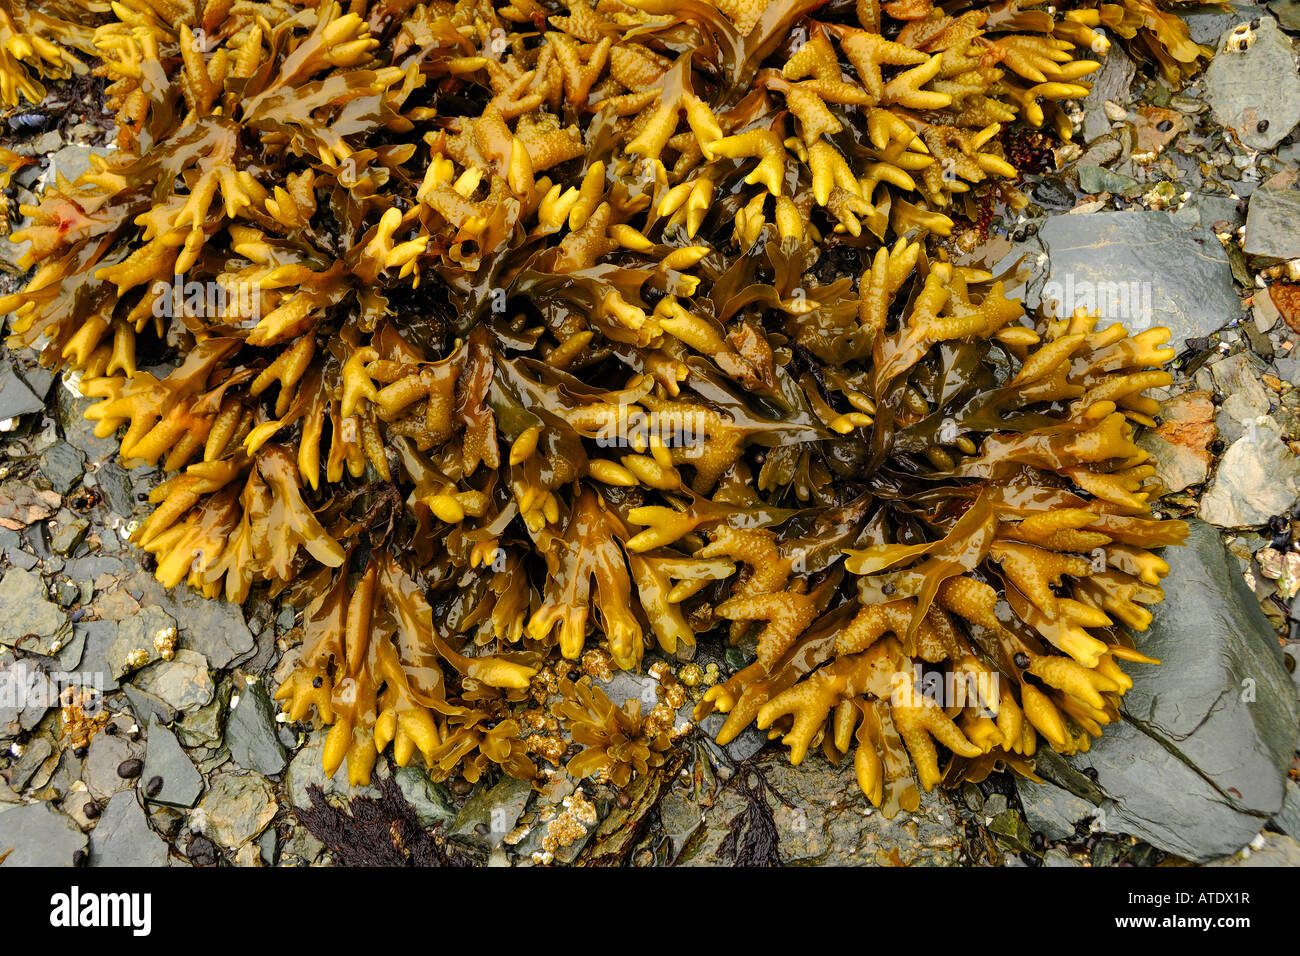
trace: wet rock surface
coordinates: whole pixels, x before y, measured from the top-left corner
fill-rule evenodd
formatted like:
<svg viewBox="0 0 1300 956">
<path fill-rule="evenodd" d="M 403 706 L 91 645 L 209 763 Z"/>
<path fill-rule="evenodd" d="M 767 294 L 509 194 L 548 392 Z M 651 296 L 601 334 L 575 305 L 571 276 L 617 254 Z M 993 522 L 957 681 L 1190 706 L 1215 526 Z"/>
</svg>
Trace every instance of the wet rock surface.
<svg viewBox="0 0 1300 956">
<path fill-rule="evenodd" d="M 1087 753 L 1068 759 L 1074 768 L 1095 770 L 1097 784 L 1110 800 L 1103 807 L 1107 828 L 1141 837 L 1162 848 L 1191 859 L 1204 860 L 1233 851 L 1248 842 L 1283 804 L 1287 771 L 1294 757 L 1300 725 L 1293 686 L 1284 667 L 1275 632 L 1235 568 L 1217 533 L 1205 523 L 1193 522 L 1187 546 L 1164 552 L 1172 570 L 1166 581 L 1166 600 L 1156 608 L 1151 628 L 1137 640 L 1140 651 L 1163 661 L 1159 667 L 1135 665 L 1129 669 L 1134 685 L 1122 702 L 1123 724 L 1110 729 Z"/>
<path fill-rule="evenodd" d="M 257 837 L 269 824 L 278 811 L 273 787 L 260 775 L 249 773 L 223 773 L 216 777 L 191 818 L 191 824 L 222 847 L 229 850 L 237 849 Z"/>
<path fill-rule="evenodd" d="M 1244 251 L 1250 255 L 1281 259 L 1300 259 L 1300 230 L 1295 229 L 1300 213 L 1300 170 L 1290 167 L 1267 179 L 1253 194 L 1245 229 Z"/>
<path fill-rule="evenodd" d="M 90 837 L 90 861 L 92 865 L 116 867 L 159 867 L 167 864 L 168 846 L 151 828 L 144 810 L 132 792 L 123 791 L 114 795 L 102 813 Z"/>
<path fill-rule="evenodd" d="M 287 760 L 285 749 L 276 732 L 275 713 L 271 700 L 259 682 L 241 688 L 237 696 L 232 696 L 230 709 L 225 728 L 225 742 L 230 751 L 232 760 L 239 766 L 267 775 L 275 775 L 284 770 Z"/>
<path fill-rule="evenodd" d="M 34 803 L 5 809 L 0 804 L 0 853 L 9 852 L 4 865 L 13 867 L 30 866 L 73 867 L 76 855 L 85 850 L 88 841 L 86 836 L 72 820 L 47 803 Z"/>
<path fill-rule="evenodd" d="M 1223 456 L 1213 480 L 1200 503 L 1200 515 L 1203 520 L 1220 527 L 1235 528 L 1258 526 L 1268 521 L 1272 516 L 1289 512 L 1300 498 L 1300 460 L 1283 441 L 1280 431 L 1271 420 L 1248 419 L 1245 433 L 1234 441 Z"/>
<path fill-rule="evenodd" d="M 1290 39 L 1271 16 L 1266 15 L 1252 20 L 1250 44 L 1242 43 L 1241 34 L 1229 29 L 1219 38 L 1217 55 L 1205 71 L 1206 95 L 1219 122 L 1231 130 L 1244 145 L 1252 149 L 1267 150 L 1277 146 L 1300 121 L 1300 78 L 1296 69 L 1296 56 Z"/>
<path fill-rule="evenodd" d="M 155 719 L 149 723 L 145 761 L 141 778 L 144 783 L 144 792 L 150 802 L 181 807 L 193 807 L 203 790 L 203 779 L 171 731 Z"/>
<path fill-rule="evenodd" d="M 1160 324 L 1170 328 L 1175 341 L 1207 334 L 1241 317 L 1241 302 L 1234 289 L 1228 256 L 1211 231 L 1186 223 L 1165 212 L 1127 211 L 1051 217 L 1038 229 L 1038 240 L 1050 260 L 1045 273 L 1034 289 L 1042 300 L 1057 300 L 1068 311 L 1081 306 L 1100 310 L 1105 324 L 1119 320 L 1134 332 Z"/>
</svg>

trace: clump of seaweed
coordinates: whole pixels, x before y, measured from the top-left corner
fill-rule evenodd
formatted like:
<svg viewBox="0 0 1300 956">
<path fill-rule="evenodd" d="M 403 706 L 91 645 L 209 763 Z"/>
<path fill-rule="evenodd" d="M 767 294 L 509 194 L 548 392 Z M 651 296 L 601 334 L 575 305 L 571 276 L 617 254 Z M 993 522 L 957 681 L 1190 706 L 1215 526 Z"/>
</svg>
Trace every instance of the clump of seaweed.
<svg viewBox="0 0 1300 956">
<path fill-rule="evenodd" d="M 404 797 L 394 777 L 388 776 L 379 784 L 379 797 L 353 795 L 349 802 L 349 812 L 328 803 L 321 788 L 315 784 L 306 788 L 311 806 L 294 808 L 295 815 L 305 828 L 333 853 L 339 866 L 367 866 L 437 867 L 462 864 L 459 859 L 449 858 L 447 850 L 425 829 Z"/>
<path fill-rule="evenodd" d="M 388 746 L 399 766 L 419 758 L 433 778 L 539 775 L 530 753 L 559 764 L 558 720 L 582 748 L 567 767 L 620 783 L 659 764 L 675 730 L 666 706 L 620 708 L 564 668 L 598 648 L 620 669 L 640 668 L 648 648 L 686 658 L 702 635 L 755 643 L 755 661 L 706 693 L 696 716 L 725 712 L 722 741 L 754 722 L 788 744 L 795 762 L 816 746 L 834 761 L 851 752 L 865 794 L 888 811 L 916 806 L 917 785 L 982 776 L 999 760 L 1023 770 L 1040 742 L 1065 753 L 1088 747 L 1130 684 L 1118 662 L 1146 662 L 1124 628 L 1144 629 L 1167 566 L 1149 550 L 1180 541 L 1186 526 L 1152 515 L 1160 490 L 1132 437 L 1157 411 L 1143 390 L 1168 383 L 1164 329 L 1132 336 L 1085 315 L 1029 315 L 995 277 L 927 253 L 924 235 L 948 235 L 976 190 L 994 188 L 1010 208 L 1023 203 L 1002 132 L 1021 122 L 1068 139 L 1067 101 L 1084 96 L 1106 25 L 1124 37 L 1123 6 L 903 2 L 824 5 L 813 0 L 707 3 L 646 0 L 372 3 L 133 0 L 93 14 L 92 34 L 49 15 L 21 25 L 99 59 L 120 148 L 77 180 L 52 183 L 19 234 L 32 275 L 22 292 L 0 299 L 14 346 L 35 346 L 87 396 L 99 436 L 119 435 L 123 462 L 167 471 L 133 540 L 157 558 L 158 580 L 241 602 L 262 586 L 302 607 L 302 635 L 277 694 L 291 718 L 329 725 L 324 764 L 363 784 Z M 976 689 L 960 706 L 934 700 L 932 678 Z M 1163 15 L 1132 29 L 1158 47 L 1174 32 Z M 820 262 L 861 263 L 849 276 Z"/>
<path fill-rule="evenodd" d="M 653 713 L 642 719 L 640 699 L 629 700 L 620 709 L 600 689 L 592 685 L 590 677 L 583 676 L 576 684 L 566 679 L 558 686 L 561 700 L 554 705 L 553 713 L 564 720 L 572 740 L 585 748 L 565 767 L 570 774 L 579 779 L 590 776 L 622 788 L 629 783 L 634 772 L 643 773 L 664 763 L 663 753 L 670 745 L 672 710 L 666 716 L 668 726 L 663 726 L 665 716 Z"/>
</svg>

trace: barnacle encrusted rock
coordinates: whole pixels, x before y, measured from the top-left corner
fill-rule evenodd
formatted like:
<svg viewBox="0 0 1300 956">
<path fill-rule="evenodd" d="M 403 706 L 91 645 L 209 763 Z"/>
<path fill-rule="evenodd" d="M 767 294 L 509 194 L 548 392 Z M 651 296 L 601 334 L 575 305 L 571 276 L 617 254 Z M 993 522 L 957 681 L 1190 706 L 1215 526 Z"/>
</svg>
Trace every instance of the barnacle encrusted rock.
<svg viewBox="0 0 1300 956">
<path fill-rule="evenodd" d="M 100 437 L 119 434 L 122 460 L 169 471 L 133 540 L 156 557 L 159 581 L 242 602 L 254 586 L 284 592 L 302 608 L 302 642 L 277 693 L 291 718 L 329 725 L 323 763 L 366 783 L 379 753 L 473 781 L 494 767 L 527 780 L 542 761 L 620 784 L 663 763 L 684 689 L 662 672 L 663 701 L 610 702 L 578 669 L 640 667 L 647 647 L 685 657 L 702 633 L 757 645 L 753 663 L 703 692 L 696 718 L 723 711 L 723 741 L 753 722 L 789 745 L 794 762 L 817 746 L 834 761 L 851 752 L 863 792 L 888 811 L 917 806 L 917 785 L 980 777 L 1001 761 L 1025 772 L 1038 745 L 1073 753 L 1102 731 L 1130 683 L 1119 662 L 1147 664 L 1125 629 L 1145 628 L 1166 564 L 1149 550 L 1180 541 L 1186 526 L 1151 514 L 1159 489 L 1133 434 L 1157 412 L 1144 390 L 1168 383 L 1163 329 L 1131 336 L 1088 315 L 1028 315 L 992 275 L 955 265 L 923 239 L 1024 204 L 1004 133 L 1019 121 L 1070 137 L 1063 101 L 1083 97 L 1109 31 L 1147 47 L 1167 73 L 1189 69 L 1200 55 L 1180 21 L 1146 2 L 1043 8 L 1032 3 L 816 2 L 671 3 L 659 0 L 372 3 L 126 0 L 107 11 L 86 2 L 88 27 L 3 5 L 5 95 L 39 96 L 35 81 L 97 56 L 120 147 L 77 180 L 51 183 L 25 230 L 27 288 L 0 301 L 16 346 L 40 346 L 45 363 L 77 372 Z M 819 281 L 829 253 L 857 274 Z"/>
</svg>

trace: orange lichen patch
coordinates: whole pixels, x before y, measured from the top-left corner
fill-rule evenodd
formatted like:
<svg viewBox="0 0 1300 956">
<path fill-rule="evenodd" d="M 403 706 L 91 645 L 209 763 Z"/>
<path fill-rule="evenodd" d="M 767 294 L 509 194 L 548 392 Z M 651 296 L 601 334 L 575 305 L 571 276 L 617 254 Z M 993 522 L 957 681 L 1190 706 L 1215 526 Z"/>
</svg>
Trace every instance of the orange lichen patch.
<svg viewBox="0 0 1300 956">
<path fill-rule="evenodd" d="M 1161 491 L 1133 436 L 1160 414 L 1147 390 L 1166 386 L 1164 332 L 1099 328 L 1093 316 L 1029 316 L 993 277 L 931 255 L 928 241 L 993 190 L 1017 203 L 1015 158 L 1002 147 L 1006 125 L 1022 119 L 1060 140 L 1071 133 L 1061 102 L 1084 96 L 1103 28 L 1150 46 L 1163 68 L 1196 62 L 1176 21 L 1142 4 L 1038 8 L 1016 3 L 954 11 L 927 2 L 550 3 L 190 2 L 0 4 L 0 98 L 40 95 L 36 85 L 97 59 L 119 146 L 74 182 L 49 182 L 24 231 L 26 287 L 0 300 L 13 347 L 40 346 L 43 363 L 75 373 L 100 437 L 118 434 L 123 462 L 167 471 L 133 540 L 156 557 L 159 581 L 240 602 L 262 587 L 302 609 L 302 643 L 284 664 L 278 695 L 291 718 L 326 726 L 325 766 L 364 783 L 383 751 L 440 779 L 504 772 L 528 779 L 564 761 L 566 738 L 584 745 L 567 770 L 620 784 L 662 763 L 686 691 L 663 675 L 654 708 L 616 707 L 574 669 L 600 679 L 724 634 L 756 660 L 705 691 L 699 713 L 724 712 L 723 741 L 755 721 L 801 756 L 818 745 L 835 760 L 850 750 L 865 793 L 888 811 L 917 806 L 918 789 L 1046 744 L 1068 753 L 1101 732 L 1127 683 L 1116 661 L 1142 662 L 1120 627 L 1145 628 L 1167 567 L 1149 550 L 1176 542 L 1183 528 L 1152 513 Z M 975 688 L 960 706 L 933 699 L 932 678 Z M 0 152 L 6 177 L 20 161 Z"/>
<path fill-rule="evenodd" d="M 1212 393 L 1205 391 L 1193 391 L 1184 393 L 1161 404 L 1160 422 L 1153 432 L 1172 444 L 1190 449 L 1207 468 L 1211 460 L 1210 446 L 1218 434 L 1215 420 L 1217 409 L 1212 400 Z"/>
</svg>

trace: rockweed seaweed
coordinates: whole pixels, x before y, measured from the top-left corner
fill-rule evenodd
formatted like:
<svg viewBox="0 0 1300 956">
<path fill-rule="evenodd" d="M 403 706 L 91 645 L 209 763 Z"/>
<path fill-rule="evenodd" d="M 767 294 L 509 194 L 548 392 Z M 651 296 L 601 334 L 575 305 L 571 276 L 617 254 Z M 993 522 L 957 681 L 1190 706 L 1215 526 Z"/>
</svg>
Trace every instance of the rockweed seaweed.
<svg viewBox="0 0 1300 956">
<path fill-rule="evenodd" d="M 1130 683 L 1119 662 L 1148 663 L 1124 628 L 1145 629 L 1167 565 L 1148 549 L 1180 542 L 1187 528 L 1150 512 L 1160 490 L 1133 436 L 1158 410 L 1144 390 L 1169 383 L 1165 329 L 1129 334 L 1086 315 L 1029 314 L 996 277 L 927 252 L 925 234 L 949 235 L 956 216 L 985 228 L 980 196 L 1024 206 L 1002 132 L 1024 123 L 1059 141 L 1073 132 L 1062 103 L 1085 95 L 1110 31 L 1178 75 L 1201 56 L 1180 20 L 1148 4 L 770 0 L 549 0 L 319 3 L 282 0 L 73 0 L 11 6 L 0 8 L 3 97 L 40 99 L 39 79 L 90 68 L 105 79 L 119 148 L 75 181 L 50 183 L 21 233 L 28 285 L 0 302 L 14 347 L 33 346 L 87 396 L 99 436 L 119 435 L 123 462 L 168 471 L 133 541 L 155 557 L 158 580 L 241 602 L 260 586 L 301 606 L 301 642 L 281 664 L 278 695 L 292 718 L 329 726 L 323 762 L 361 785 L 386 747 L 401 766 L 419 757 L 433 778 L 538 777 L 540 762 L 621 783 L 662 763 L 681 700 L 616 706 L 574 670 L 640 667 L 647 647 L 685 659 L 702 633 L 753 643 L 753 663 L 702 691 L 695 719 L 723 712 L 722 743 L 755 722 L 802 760 L 810 748 L 853 761 L 864 794 L 888 813 L 917 806 L 918 790 L 1008 765 L 1028 774 L 1038 745 L 1073 753 L 1101 732 Z M 162 377 L 138 365 L 137 349 L 177 348 L 181 363 Z M 825 257 L 863 264 L 856 277 L 817 268 Z"/>
</svg>

